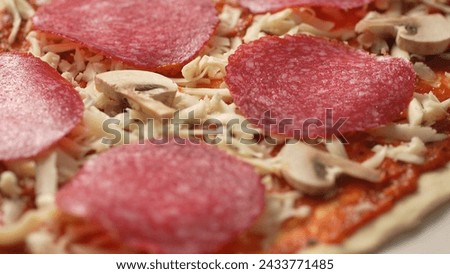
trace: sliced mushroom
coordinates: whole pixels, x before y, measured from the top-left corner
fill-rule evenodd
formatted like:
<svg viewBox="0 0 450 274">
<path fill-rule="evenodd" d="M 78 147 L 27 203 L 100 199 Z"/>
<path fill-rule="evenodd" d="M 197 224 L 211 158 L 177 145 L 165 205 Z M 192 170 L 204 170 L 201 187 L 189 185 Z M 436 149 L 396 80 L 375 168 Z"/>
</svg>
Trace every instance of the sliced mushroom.
<svg viewBox="0 0 450 274">
<path fill-rule="evenodd" d="M 382 174 L 380 171 L 366 167 L 356 162 L 332 155 L 323 151 L 314 148 L 303 143 L 286 144 L 279 154 L 282 164 L 281 172 L 283 176 L 290 185 L 308 194 L 315 195 L 324 194 L 334 188 L 337 177 L 342 174 L 346 174 L 356 178 L 364 179 L 370 182 L 380 182 L 382 179 Z"/>
<path fill-rule="evenodd" d="M 98 74 L 95 79 L 96 89 L 112 99 L 118 101 L 126 99 L 131 107 L 139 109 L 152 116 L 163 118 L 171 118 L 176 110 L 171 107 L 177 91 L 178 87 L 171 79 L 155 73 L 145 71 L 131 70 L 121 70 L 119 71 L 112 71 Z"/>
<path fill-rule="evenodd" d="M 450 43 L 450 19 L 445 17 L 440 14 L 411 17 L 412 21 L 410 23 L 403 26 L 399 29 L 396 40 L 397 45 L 401 48 L 409 52 L 425 55 L 433 55 L 442 53 L 446 51 Z"/>
<path fill-rule="evenodd" d="M 368 31 L 381 36 L 392 36 L 396 37 L 396 44 L 402 49 L 411 53 L 423 55 L 433 55 L 445 52 L 450 44 L 450 18 L 439 14 L 433 14 L 429 15 L 418 15 L 398 17 L 383 17 L 379 15 L 368 16 L 357 24 L 355 30 L 359 33 Z"/>
</svg>

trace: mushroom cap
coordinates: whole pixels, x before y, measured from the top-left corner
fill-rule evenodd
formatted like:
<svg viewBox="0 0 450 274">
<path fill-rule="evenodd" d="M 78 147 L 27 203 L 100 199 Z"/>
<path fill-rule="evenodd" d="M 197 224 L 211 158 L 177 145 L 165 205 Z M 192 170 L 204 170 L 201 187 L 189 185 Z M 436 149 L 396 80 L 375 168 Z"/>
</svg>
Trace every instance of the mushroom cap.
<svg viewBox="0 0 450 274">
<path fill-rule="evenodd" d="M 396 37 L 397 46 L 403 50 L 411 53 L 423 55 L 433 55 L 442 53 L 446 51 L 450 44 L 450 16 L 445 17 L 441 14 L 436 14 L 416 15 L 397 17 L 383 16 L 377 13 L 372 13 L 356 25 L 355 30 L 360 33 L 365 32 L 370 32 L 380 37 L 391 36 Z"/>
<path fill-rule="evenodd" d="M 353 177 L 362 179 L 371 182 L 376 183 L 382 181 L 382 175 L 380 171 L 370 168 L 364 166 L 359 163 L 340 157 L 335 156 L 303 143 L 299 142 L 298 143 L 286 144 L 278 155 L 281 159 L 281 172 L 286 181 L 293 187 L 305 193 L 312 195 L 317 195 L 324 194 L 333 189 L 335 185 L 337 177 L 342 174 L 346 174 Z"/>
<path fill-rule="evenodd" d="M 409 52 L 424 55 L 433 55 L 445 52 L 450 44 L 450 17 L 445 17 L 440 14 L 434 14 L 430 15 L 423 15 L 410 17 L 410 22 L 399 27 L 396 39 L 396 42 L 399 47 Z"/>
</svg>

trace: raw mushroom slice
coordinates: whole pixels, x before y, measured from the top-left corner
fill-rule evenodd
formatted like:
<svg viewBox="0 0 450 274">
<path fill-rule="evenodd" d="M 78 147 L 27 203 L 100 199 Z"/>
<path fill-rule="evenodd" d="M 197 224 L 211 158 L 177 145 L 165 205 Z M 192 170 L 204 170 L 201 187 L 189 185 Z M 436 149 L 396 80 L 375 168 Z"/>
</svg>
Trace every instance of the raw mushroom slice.
<svg viewBox="0 0 450 274">
<path fill-rule="evenodd" d="M 357 24 L 355 30 L 360 33 L 368 31 L 381 36 L 395 36 L 397 45 L 402 49 L 411 53 L 423 55 L 433 55 L 442 53 L 446 51 L 450 43 L 450 17 L 445 17 L 440 14 L 433 14 L 431 15 L 421 15 L 397 17 L 386 17 L 372 16 L 368 17 Z"/>
<path fill-rule="evenodd" d="M 145 71 L 133 70 L 123 70 L 119 71 L 112 71 L 98 74 L 95 79 L 96 89 L 112 99 L 119 101 L 126 99 L 130 105 L 134 108 L 140 109 L 144 112 L 152 116 L 163 118 L 168 118 L 172 116 L 175 111 L 171 106 L 175 97 L 178 87 L 172 80 L 159 74 Z"/>
<path fill-rule="evenodd" d="M 382 174 L 380 171 L 366 167 L 356 162 L 335 156 L 300 142 L 298 143 L 285 145 L 279 154 L 282 163 L 281 172 L 283 176 L 290 185 L 303 192 L 312 195 L 324 194 L 334 188 L 337 177 L 342 174 L 346 174 L 353 177 L 376 183 L 382 181 Z"/>
<path fill-rule="evenodd" d="M 410 22 L 399 29 L 396 40 L 397 45 L 408 52 L 425 55 L 430 55 L 439 54 L 445 52 L 450 44 L 450 17 L 445 17 L 440 14 L 412 17 Z"/>
</svg>

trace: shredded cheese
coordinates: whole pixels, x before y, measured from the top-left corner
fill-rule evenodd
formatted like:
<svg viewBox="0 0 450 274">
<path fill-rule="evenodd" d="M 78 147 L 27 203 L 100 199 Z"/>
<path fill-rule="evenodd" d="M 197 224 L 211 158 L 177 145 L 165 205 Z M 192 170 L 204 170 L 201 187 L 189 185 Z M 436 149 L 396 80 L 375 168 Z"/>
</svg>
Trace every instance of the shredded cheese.
<svg viewBox="0 0 450 274">
<path fill-rule="evenodd" d="M 25 209 L 26 205 L 25 202 L 19 199 L 3 199 L 1 206 L 2 212 L 3 212 L 3 216 L 2 220 L 4 225 L 10 225 L 15 223 L 20 217 L 23 213 Z"/>
<path fill-rule="evenodd" d="M 387 147 L 383 146 L 381 149 L 377 149 L 377 152 L 370 158 L 364 161 L 361 165 L 368 168 L 375 169 L 379 167 L 381 165 L 385 158 L 387 154 Z"/>
<path fill-rule="evenodd" d="M 33 231 L 40 227 L 46 221 L 53 218 L 55 214 L 55 209 L 50 209 L 34 210 L 29 211 L 22 216 L 18 221 L 6 226 L 0 227 L 0 245 L 6 245 L 4 246 L 15 244 L 21 242 Z"/>
<path fill-rule="evenodd" d="M 440 82 L 438 81 L 439 79 L 432 69 L 422 62 L 416 62 L 413 66 L 416 73 L 419 77 L 420 78 L 426 81 L 435 87 L 439 86 Z"/>
<path fill-rule="evenodd" d="M 238 8 L 235 8 L 229 5 L 224 5 L 223 9 L 219 16 L 220 22 L 218 29 L 218 34 L 221 35 L 225 35 L 229 33 L 235 29 L 239 22 L 242 12 L 242 10 Z"/>
<path fill-rule="evenodd" d="M 395 160 L 419 165 L 424 163 L 425 159 L 424 157 L 427 150 L 425 145 L 422 140 L 414 136 L 411 141 L 412 142 L 402 144 L 395 147 L 390 145 L 386 146 L 382 146 L 378 145 L 373 148 L 373 151 L 377 153 L 385 153 L 387 157 L 391 158 Z"/>
<path fill-rule="evenodd" d="M 56 166 L 57 162 L 57 153 L 53 153 L 44 159 L 37 162 L 36 173 L 36 205 L 39 207 L 44 207 L 53 206 L 55 201 L 55 195 L 57 190 L 58 180 L 57 176 L 58 174 Z"/>
<path fill-rule="evenodd" d="M 406 124 L 391 124 L 384 127 L 369 131 L 371 134 L 375 136 L 383 137 L 389 140 L 411 141 L 413 137 L 417 137 L 426 143 L 431 142 L 441 141 L 447 138 L 447 135 L 438 133 L 436 130 L 430 127 L 420 126 L 414 126 Z"/>
<path fill-rule="evenodd" d="M 422 94 L 416 93 L 408 108 L 408 121 L 411 126 L 419 126 L 421 125 L 430 126 L 434 124 L 438 121 L 443 119 L 448 115 L 447 111 L 450 106 L 450 99 L 442 102 L 431 92 L 427 94 Z"/>
<path fill-rule="evenodd" d="M 15 198 L 19 196 L 22 192 L 22 191 L 18 184 L 18 179 L 15 173 L 14 173 L 10 171 L 6 171 L 0 174 L 0 192 L 11 197 Z"/>
</svg>

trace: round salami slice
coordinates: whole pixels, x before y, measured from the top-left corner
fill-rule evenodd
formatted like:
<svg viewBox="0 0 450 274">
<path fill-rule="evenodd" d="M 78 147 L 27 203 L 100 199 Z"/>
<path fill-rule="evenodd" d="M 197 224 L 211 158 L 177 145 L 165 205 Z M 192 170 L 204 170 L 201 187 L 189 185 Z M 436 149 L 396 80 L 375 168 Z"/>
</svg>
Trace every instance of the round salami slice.
<svg viewBox="0 0 450 274">
<path fill-rule="evenodd" d="M 79 95 L 69 83 L 65 80 L 51 67 L 39 59 L 30 55 L 15 53 L 0 53 L 0 116 L 2 120 L 0 124 L 0 161 L 7 161 L 28 158 L 36 155 L 48 148 L 58 141 L 80 122 L 83 112 L 83 104 Z"/>
<path fill-rule="evenodd" d="M 262 210 L 264 203 L 264 189 L 259 177 L 252 167 L 223 152 L 212 146 L 203 144 L 199 145 L 192 144 L 180 145 L 173 142 L 163 145 L 148 143 L 141 145 L 127 145 L 115 148 L 86 163 L 76 177 L 57 194 L 57 203 L 61 211 L 99 223 L 130 246 L 149 252 L 174 253 L 206 253 L 215 251 L 253 223 Z"/>
<path fill-rule="evenodd" d="M 347 132 L 378 127 L 394 120 L 405 110 L 413 96 L 415 81 L 415 73 L 410 62 L 399 58 L 385 57 L 377 57 L 335 41 L 330 41 L 319 38 L 301 35 L 282 38 L 271 36 L 267 36 L 252 43 L 241 46 L 229 59 L 226 80 L 236 104 L 249 119 L 254 120 L 267 132 L 303 138 L 327 137 Z"/>
<path fill-rule="evenodd" d="M 194 58 L 209 40 L 219 22 L 213 1 L 209 0 L 100 0 L 54 0 L 48 5 L 44 6 L 38 10 L 33 19 L 34 26 L 37 30 L 58 35 L 82 44 L 90 48 L 134 67 L 151 70 L 168 71 L 178 68 Z"/>
<path fill-rule="evenodd" d="M 248 8 L 251 12 L 256 14 L 279 11 L 283 9 L 290 8 L 307 6 L 320 7 L 333 7 L 347 10 L 349 9 L 361 7 L 369 3 L 373 2 L 373 0 L 238 0 L 241 6 Z"/>
</svg>

